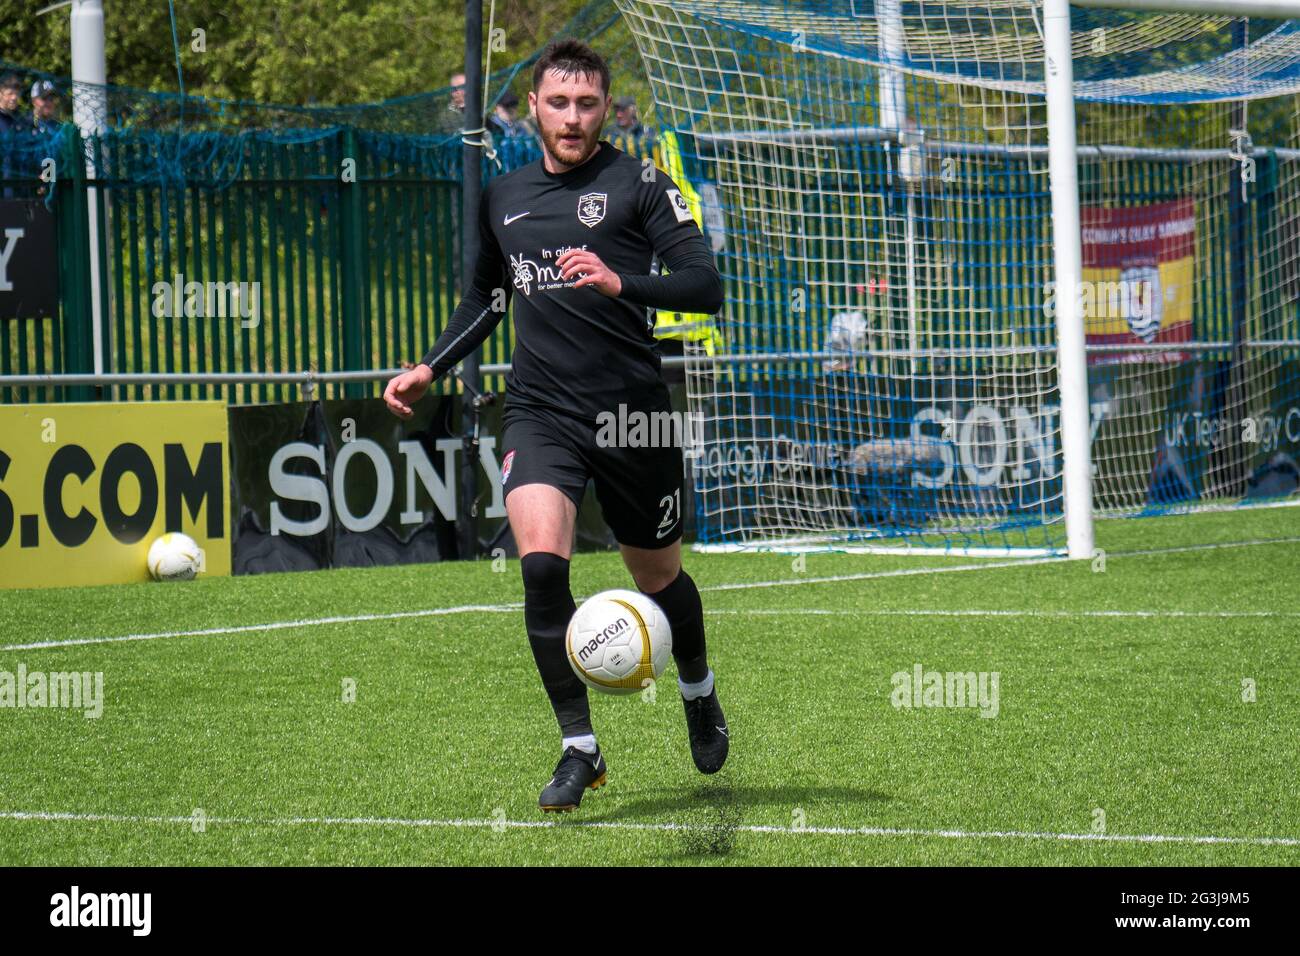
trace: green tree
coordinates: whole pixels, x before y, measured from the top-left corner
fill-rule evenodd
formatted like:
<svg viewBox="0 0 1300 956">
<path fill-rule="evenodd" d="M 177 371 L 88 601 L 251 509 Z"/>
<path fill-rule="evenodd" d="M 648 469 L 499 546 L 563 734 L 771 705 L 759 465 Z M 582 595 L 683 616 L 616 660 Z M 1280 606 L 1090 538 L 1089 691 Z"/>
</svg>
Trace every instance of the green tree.
<svg viewBox="0 0 1300 956">
<path fill-rule="evenodd" d="M 176 0 L 176 36 L 186 91 L 200 95 L 298 105 L 359 103 L 404 96 L 444 87 L 463 62 L 464 3 L 457 0 L 231 0 L 226 2 Z M 111 83 L 158 91 L 176 92 L 178 82 L 168 5 L 160 0 L 109 0 L 105 3 L 107 75 Z M 0 0 L 0 22 L 5 23 L 0 60 L 60 75 L 70 74 L 69 17 L 66 7 L 38 17 L 41 0 Z M 584 0 L 557 0 L 543 5 L 517 0 L 499 0 L 494 25 L 502 30 L 506 50 L 493 52 L 494 70 L 529 56 L 584 5 Z M 485 34 L 490 7 L 484 4 Z"/>
</svg>

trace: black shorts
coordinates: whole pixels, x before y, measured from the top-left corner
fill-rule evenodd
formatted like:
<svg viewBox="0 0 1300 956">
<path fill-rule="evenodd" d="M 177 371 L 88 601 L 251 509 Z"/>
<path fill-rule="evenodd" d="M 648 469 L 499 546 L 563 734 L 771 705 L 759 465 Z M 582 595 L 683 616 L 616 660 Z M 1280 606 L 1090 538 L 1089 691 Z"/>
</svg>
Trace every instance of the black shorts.
<svg viewBox="0 0 1300 956">
<path fill-rule="evenodd" d="M 683 453 L 679 443 L 663 444 L 656 437 L 639 442 L 637 447 L 626 447 L 627 441 L 604 446 L 597 426 L 569 416 L 537 408 L 507 405 L 503 416 L 502 481 L 506 497 L 517 486 L 538 483 L 558 488 L 580 508 L 588 480 L 592 480 L 603 516 L 619 544 L 652 550 L 670 545 L 682 537 L 681 505 L 683 470 Z"/>
</svg>

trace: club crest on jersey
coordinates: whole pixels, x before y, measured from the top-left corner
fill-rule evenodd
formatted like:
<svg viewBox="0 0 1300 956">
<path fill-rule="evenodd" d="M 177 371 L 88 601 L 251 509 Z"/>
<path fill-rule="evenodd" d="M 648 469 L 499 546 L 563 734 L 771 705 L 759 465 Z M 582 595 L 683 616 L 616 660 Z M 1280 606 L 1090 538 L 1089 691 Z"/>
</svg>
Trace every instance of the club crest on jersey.
<svg viewBox="0 0 1300 956">
<path fill-rule="evenodd" d="M 603 193 L 589 193 L 580 197 L 578 201 L 578 217 L 579 221 L 590 228 L 602 221 L 606 214 L 607 194 Z"/>
<path fill-rule="evenodd" d="M 516 450 L 512 449 L 506 455 L 503 461 L 502 470 L 502 483 L 503 487 L 507 483 L 511 470 Z"/>
</svg>

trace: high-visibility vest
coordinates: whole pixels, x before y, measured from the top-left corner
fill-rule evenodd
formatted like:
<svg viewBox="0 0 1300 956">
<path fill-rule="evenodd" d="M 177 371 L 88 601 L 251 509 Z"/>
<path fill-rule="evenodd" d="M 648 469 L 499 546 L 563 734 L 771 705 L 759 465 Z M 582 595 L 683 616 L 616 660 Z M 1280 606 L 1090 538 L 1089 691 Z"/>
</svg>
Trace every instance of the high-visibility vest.
<svg viewBox="0 0 1300 956">
<path fill-rule="evenodd" d="M 706 355 L 716 355 L 720 349 L 720 338 L 714 316 L 703 313 L 682 313 L 666 310 L 657 310 L 654 334 L 658 338 L 679 338 L 685 341 L 694 341 L 702 345 Z M 698 192 L 686 177 L 676 134 L 670 131 L 664 131 L 659 134 L 657 146 L 660 161 L 657 165 L 670 176 L 687 202 L 691 213 L 697 224 L 702 228 L 702 202 Z"/>
</svg>

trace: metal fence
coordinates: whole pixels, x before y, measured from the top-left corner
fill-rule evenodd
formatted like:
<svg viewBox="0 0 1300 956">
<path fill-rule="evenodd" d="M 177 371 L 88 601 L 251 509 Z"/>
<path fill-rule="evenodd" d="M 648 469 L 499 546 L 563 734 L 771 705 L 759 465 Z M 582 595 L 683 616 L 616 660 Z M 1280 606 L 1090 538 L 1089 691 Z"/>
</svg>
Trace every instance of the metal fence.
<svg viewBox="0 0 1300 956">
<path fill-rule="evenodd" d="M 59 373 L 125 373 L 328 372 L 392 367 L 419 359 L 440 332 L 456 303 L 460 236 L 459 141 L 338 129 L 249 133 L 110 131 L 86 146 L 73 127 L 67 126 L 52 136 L 5 137 L 3 193 L 13 198 L 38 198 L 53 211 L 56 225 L 60 298 L 58 315 L 0 322 L 0 374 Z M 0 388 L 0 402 L 222 397 L 231 402 L 276 401 L 300 397 L 300 389 L 284 382 Z M 321 382 L 315 397 L 376 394 L 379 383 Z M 510 354 L 510 329 L 505 322 L 485 347 L 485 361 L 504 361 Z M 98 261 L 99 360 L 97 365 L 92 261 Z M 53 180 L 41 180 L 42 161 L 55 159 Z"/>
</svg>

